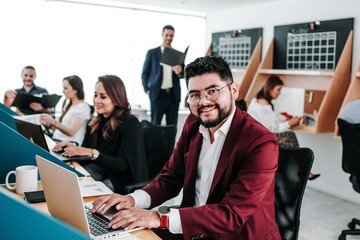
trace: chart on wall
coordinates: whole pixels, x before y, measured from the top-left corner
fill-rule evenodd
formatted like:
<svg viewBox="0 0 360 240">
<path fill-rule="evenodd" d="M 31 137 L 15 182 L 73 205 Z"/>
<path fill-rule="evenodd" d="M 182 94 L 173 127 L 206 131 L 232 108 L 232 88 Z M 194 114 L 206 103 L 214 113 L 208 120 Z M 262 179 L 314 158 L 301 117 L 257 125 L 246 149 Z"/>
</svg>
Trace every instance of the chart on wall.
<svg viewBox="0 0 360 240">
<path fill-rule="evenodd" d="M 229 64 L 230 68 L 246 68 L 251 57 L 253 51 L 259 39 L 262 35 L 262 28 L 256 28 L 252 29 L 241 29 L 223 32 L 217 32 L 212 34 L 212 55 L 221 56 L 225 58 Z"/>
<path fill-rule="evenodd" d="M 349 34 L 353 28 L 354 18 L 349 18 L 347 19 L 343 19 L 323 21 L 316 21 L 289 25 L 275 26 L 274 29 L 274 37 L 275 41 L 274 50 L 274 68 L 279 69 L 317 70 L 325 70 L 334 71 Z"/>
</svg>

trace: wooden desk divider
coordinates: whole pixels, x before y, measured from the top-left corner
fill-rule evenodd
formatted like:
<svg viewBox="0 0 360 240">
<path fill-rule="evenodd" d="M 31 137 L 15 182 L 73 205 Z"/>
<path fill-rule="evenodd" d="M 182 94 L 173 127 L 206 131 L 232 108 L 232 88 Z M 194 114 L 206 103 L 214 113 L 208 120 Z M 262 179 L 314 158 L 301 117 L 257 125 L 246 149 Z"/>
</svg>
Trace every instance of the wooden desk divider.
<svg viewBox="0 0 360 240">
<path fill-rule="evenodd" d="M 321 102 L 317 112 L 317 117 L 315 126 L 309 126 L 303 125 L 296 127 L 296 130 L 314 134 L 334 132 L 335 126 L 335 121 L 338 115 L 342 103 L 350 83 L 351 73 L 352 39 L 353 41 L 353 31 L 351 29 L 337 65 L 335 71 L 298 70 L 273 69 L 274 43 L 274 39 L 273 39 L 265 56 L 262 62 L 261 62 L 245 98 L 248 105 L 260 90 L 269 76 L 274 75 L 278 75 L 284 82 L 284 87 L 303 88 L 309 90 L 325 91 L 325 94 Z"/>
<path fill-rule="evenodd" d="M 262 37 L 260 37 L 252 54 L 246 69 L 236 69 L 232 70 L 232 72 L 234 80 L 238 85 L 239 91 L 239 95 L 237 99 L 236 100 L 246 99 L 245 98 L 246 94 L 248 91 L 255 75 L 261 61 L 262 39 Z"/>
<path fill-rule="evenodd" d="M 1 158 L 0 165 L 0 184 L 4 184 L 6 175 L 9 171 L 15 170 L 16 167 L 24 165 L 32 165 L 36 166 L 35 155 L 38 155 L 47 159 L 67 169 L 76 173 L 80 177 L 84 177 L 84 175 L 74 169 L 66 163 L 61 161 L 46 151 L 18 133 L 18 132 L 4 124 L 3 122 L 0 122 L 0 138 L 2 143 L 0 145 Z"/>
</svg>

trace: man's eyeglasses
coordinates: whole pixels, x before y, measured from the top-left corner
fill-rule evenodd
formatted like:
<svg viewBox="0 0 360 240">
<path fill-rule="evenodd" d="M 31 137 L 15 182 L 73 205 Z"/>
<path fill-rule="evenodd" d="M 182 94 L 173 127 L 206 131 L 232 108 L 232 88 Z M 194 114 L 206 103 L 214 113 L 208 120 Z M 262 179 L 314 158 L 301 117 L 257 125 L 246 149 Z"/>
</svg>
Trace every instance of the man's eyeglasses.
<svg viewBox="0 0 360 240">
<path fill-rule="evenodd" d="M 220 88 L 216 88 L 214 87 L 202 90 L 205 92 L 203 94 L 207 100 L 211 101 L 215 101 L 219 98 L 220 94 L 220 90 L 232 84 L 233 83 L 228 83 L 228 84 Z M 189 93 L 189 95 L 187 101 L 190 106 L 198 106 L 201 100 L 201 91 L 196 91 L 198 92 Z"/>
</svg>

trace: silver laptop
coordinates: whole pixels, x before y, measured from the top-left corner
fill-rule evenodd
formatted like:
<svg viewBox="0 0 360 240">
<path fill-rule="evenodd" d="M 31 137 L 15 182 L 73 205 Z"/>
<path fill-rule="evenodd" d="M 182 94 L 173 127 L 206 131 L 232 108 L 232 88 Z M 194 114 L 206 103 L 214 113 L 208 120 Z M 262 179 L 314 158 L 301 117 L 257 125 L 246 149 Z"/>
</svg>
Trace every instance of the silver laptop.
<svg viewBox="0 0 360 240">
<path fill-rule="evenodd" d="M 122 227 L 114 230 L 107 227 L 111 218 L 117 211 L 113 208 L 108 210 L 105 215 L 91 212 L 92 204 L 88 202 L 84 205 L 78 178 L 76 174 L 60 166 L 37 155 L 36 154 L 36 159 L 45 196 L 48 209 L 51 214 L 57 218 L 73 226 L 88 235 L 93 239 L 101 239 L 126 233 Z M 134 231 L 139 229 L 139 228 L 132 230 Z"/>
<path fill-rule="evenodd" d="M 36 124 L 26 121 L 24 121 L 20 119 L 14 118 L 15 122 L 17 128 L 19 133 L 40 147 L 47 151 L 51 154 L 57 158 L 62 161 L 78 161 L 87 160 L 91 159 L 89 157 L 81 156 L 66 157 L 52 150 L 55 147 L 56 143 L 55 141 L 45 134 L 43 132 L 41 125 Z"/>
</svg>

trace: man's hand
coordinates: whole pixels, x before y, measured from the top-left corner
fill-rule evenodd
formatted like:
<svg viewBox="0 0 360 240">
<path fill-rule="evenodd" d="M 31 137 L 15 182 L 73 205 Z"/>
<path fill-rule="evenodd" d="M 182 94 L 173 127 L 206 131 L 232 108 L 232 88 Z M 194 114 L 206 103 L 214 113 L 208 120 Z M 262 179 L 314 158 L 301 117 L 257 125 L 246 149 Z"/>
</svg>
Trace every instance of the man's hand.
<svg viewBox="0 0 360 240">
<path fill-rule="evenodd" d="M 5 99 L 6 97 L 10 105 L 12 104 L 16 96 L 17 92 L 13 90 L 7 90 L 5 93 Z"/>
<path fill-rule="evenodd" d="M 43 106 L 39 103 L 35 102 L 31 102 L 33 103 L 30 103 L 29 107 L 33 110 L 39 112 L 43 110 Z"/>
<path fill-rule="evenodd" d="M 180 75 L 182 70 L 182 66 L 180 65 L 174 65 L 176 66 L 172 66 L 172 70 L 178 75 Z"/>
<path fill-rule="evenodd" d="M 127 231 L 133 229 L 137 227 L 156 228 L 160 227 L 160 218 L 159 214 L 155 211 L 142 209 L 132 208 L 126 208 L 122 210 L 115 214 L 111 220 L 111 221 L 108 226 L 110 228 L 116 229 L 116 228 L 127 225 L 124 230 Z"/>
<path fill-rule="evenodd" d="M 100 213 L 103 214 L 111 207 L 115 205 L 116 209 L 119 210 L 127 208 L 134 207 L 135 203 L 135 202 L 134 198 L 128 195 L 112 194 L 109 195 L 100 197 L 96 199 L 93 203 L 93 207 L 92 212 L 94 213 L 98 211 L 101 206 L 105 205 Z"/>
</svg>

